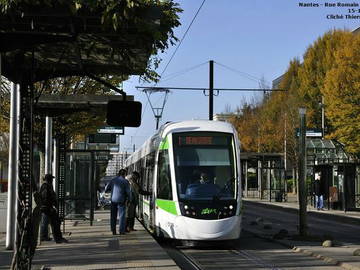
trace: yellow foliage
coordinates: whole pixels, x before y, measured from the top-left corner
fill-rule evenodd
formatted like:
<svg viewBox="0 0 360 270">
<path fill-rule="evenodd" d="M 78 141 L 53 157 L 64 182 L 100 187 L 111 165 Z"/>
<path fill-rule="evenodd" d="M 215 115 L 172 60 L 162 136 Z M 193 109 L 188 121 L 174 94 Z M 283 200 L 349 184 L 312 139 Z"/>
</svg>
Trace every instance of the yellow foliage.
<svg viewBox="0 0 360 270">
<path fill-rule="evenodd" d="M 329 137 L 336 139 L 345 144 L 347 151 L 351 153 L 360 153 L 360 35 L 352 35 L 344 41 L 342 48 L 336 51 L 335 54 L 333 67 L 327 73 L 325 79 L 323 91 L 325 97 L 326 107 L 326 115 L 334 129 L 332 131 L 329 135 Z"/>
</svg>

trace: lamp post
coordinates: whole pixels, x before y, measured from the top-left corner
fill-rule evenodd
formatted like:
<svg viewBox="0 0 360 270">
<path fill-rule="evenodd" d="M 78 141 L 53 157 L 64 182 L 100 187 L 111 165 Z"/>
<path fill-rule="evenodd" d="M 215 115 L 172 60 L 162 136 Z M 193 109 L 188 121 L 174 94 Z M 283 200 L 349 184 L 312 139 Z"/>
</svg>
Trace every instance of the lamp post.
<svg viewBox="0 0 360 270">
<path fill-rule="evenodd" d="M 306 211 L 307 197 L 305 185 L 306 173 L 306 147 L 305 143 L 306 125 L 306 108 L 299 108 L 300 122 L 299 146 L 299 164 L 298 168 L 299 172 L 298 171 L 299 179 L 299 233 L 302 237 L 307 235 L 307 213 Z"/>
<path fill-rule="evenodd" d="M 325 134 L 325 113 L 324 109 L 325 105 L 324 104 L 324 96 L 322 96 L 321 99 L 321 111 L 322 119 L 321 117 L 322 123 L 321 121 L 322 134 L 322 138 L 324 138 Z"/>
</svg>

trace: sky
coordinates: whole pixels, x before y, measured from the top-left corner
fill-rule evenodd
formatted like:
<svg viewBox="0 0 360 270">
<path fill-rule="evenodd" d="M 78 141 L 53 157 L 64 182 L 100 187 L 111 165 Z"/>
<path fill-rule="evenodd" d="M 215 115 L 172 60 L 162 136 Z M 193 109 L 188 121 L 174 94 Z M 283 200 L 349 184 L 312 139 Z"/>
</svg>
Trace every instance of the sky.
<svg viewBox="0 0 360 270">
<path fill-rule="evenodd" d="M 190 87 L 209 88 L 209 61 L 214 60 L 214 88 L 262 88 L 263 82 L 270 87 L 273 80 L 285 72 L 291 60 L 295 58 L 302 60 L 302 56 L 310 45 L 329 30 L 336 29 L 354 30 L 360 26 L 360 1 L 344 0 L 340 3 L 358 3 L 353 12 L 352 7 L 326 7 L 325 3 L 338 3 L 339 1 L 315 0 L 311 1 L 285 0 L 206 0 L 189 29 L 190 24 L 204 0 L 177 0 L 183 11 L 180 15 L 181 26 L 174 29 L 175 35 L 179 40 L 184 39 L 176 51 L 178 44 L 169 48 L 165 53 L 158 55 L 163 60 L 156 72 L 163 75 L 157 87 Z M 143 144 L 145 140 L 156 132 L 156 121 L 151 107 L 161 108 L 165 97 L 164 93 L 152 93 L 148 99 L 145 93 L 135 88 L 138 86 L 154 86 L 154 83 L 146 84 L 140 82 L 138 76 L 133 76 L 123 83 L 123 88 L 127 95 L 133 95 L 135 100 L 142 102 L 142 122 L 140 127 L 136 128 L 125 127 L 125 134 L 120 137 L 120 151 L 132 152 L 133 148 L 137 149 Z M 170 90 L 159 125 L 171 121 L 176 121 L 198 119 L 209 119 L 209 97 L 201 91 Z M 245 102 L 252 102 L 260 96 L 259 92 L 227 91 L 221 91 L 214 98 L 214 114 L 234 111 Z M 356 15 L 358 18 L 348 19 L 345 15 Z M 313 3 L 313 6 L 299 6 L 303 3 Z"/>
</svg>

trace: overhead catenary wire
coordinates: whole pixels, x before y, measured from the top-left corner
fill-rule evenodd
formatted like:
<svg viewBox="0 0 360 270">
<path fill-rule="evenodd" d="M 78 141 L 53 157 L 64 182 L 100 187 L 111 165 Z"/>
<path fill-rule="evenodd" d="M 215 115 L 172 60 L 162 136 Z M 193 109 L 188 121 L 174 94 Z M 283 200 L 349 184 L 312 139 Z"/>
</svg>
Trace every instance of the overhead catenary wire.
<svg viewBox="0 0 360 270">
<path fill-rule="evenodd" d="M 175 55 L 177 51 L 181 45 L 183 41 L 191 27 L 196 18 L 204 4 L 206 0 L 203 0 L 203 1 L 193 18 L 190 24 L 184 34 L 175 50 L 170 58 L 162 72 L 161 71 L 160 78 L 161 78 L 163 74 L 164 74 L 168 67 Z"/>
<path fill-rule="evenodd" d="M 186 69 L 181 70 L 177 72 L 175 72 L 164 77 L 164 79 L 162 79 L 157 83 L 168 81 L 173 79 L 186 73 L 196 69 L 200 67 L 208 64 L 208 61 L 205 62 L 191 67 L 190 67 Z"/>
<path fill-rule="evenodd" d="M 261 82 L 263 80 L 252 75 L 245 72 L 244 72 L 237 70 L 236 69 L 225 65 L 218 62 L 214 62 L 218 65 L 240 75 L 243 77 L 245 77 L 249 79 L 250 80 L 257 82 Z"/>
<path fill-rule="evenodd" d="M 157 90 L 161 90 L 170 89 L 175 90 L 194 91 L 200 91 L 209 90 L 209 88 L 205 87 L 171 87 L 167 86 L 155 87 L 150 86 L 148 87 L 136 86 L 137 89 L 145 89 L 141 91 L 146 91 L 146 89 L 147 89 L 155 91 Z M 272 89 L 252 88 L 213 88 L 213 90 L 218 91 L 262 91 L 260 92 L 266 91 L 270 92 L 283 91 L 287 91 L 283 89 Z"/>
<path fill-rule="evenodd" d="M 167 63 L 165 67 L 160 75 L 160 79 L 161 78 L 167 69 L 169 65 L 174 57 L 177 51 L 185 38 L 191 27 L 193 23 L 198 15 L 206 0 L 203 0 L 203 1 L 198 9 L 191 22 L 184 34 L 175 50 Z M 148 98 L 146 105 L 146 107 L 149 103 L 149 99 Z M 198 68 L 196 67 L 203 65 L 201 64 L 195 67 L 193 68 Z M 144 115 L 146 109 L 146 108 L 145 108 L 143 112 Z M 157 85 L 157 83 L 154 84 Z M 142 116 L 143 118 L 143 115 Z M 137 131 L 136 132 L 137 134 Z"/>
</svg>

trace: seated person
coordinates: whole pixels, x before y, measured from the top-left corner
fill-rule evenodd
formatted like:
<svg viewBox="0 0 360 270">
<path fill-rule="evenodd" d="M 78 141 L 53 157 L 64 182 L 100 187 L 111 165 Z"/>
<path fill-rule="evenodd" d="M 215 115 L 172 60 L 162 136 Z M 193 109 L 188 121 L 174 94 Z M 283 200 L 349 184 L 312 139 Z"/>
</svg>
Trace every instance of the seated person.
<svg viewBox="0 0 360 270">
<path fill-rule="evenodd" d="M 210 182 L 208 178 L 208 175 L 205 173 L 201 173 L 200 178 L 199 180 L 200 184 L 210 184 Z"/>
<path fill-rule="evenodd" d="M 219 185 L 213 184 L 211 181 L 210 182 L 206 173 L 201 173 L 200 175 L 200 179 L 189 185 L 188 186 L 186 190 L 186 195 L 190 197 L 210 197 L 219 193 L 221 189 L 217 186 Z"/>
</svg>

